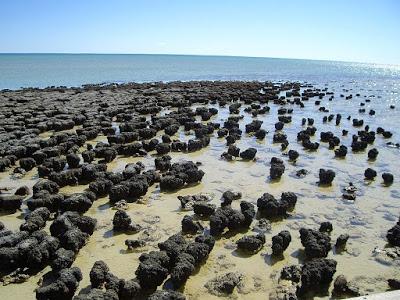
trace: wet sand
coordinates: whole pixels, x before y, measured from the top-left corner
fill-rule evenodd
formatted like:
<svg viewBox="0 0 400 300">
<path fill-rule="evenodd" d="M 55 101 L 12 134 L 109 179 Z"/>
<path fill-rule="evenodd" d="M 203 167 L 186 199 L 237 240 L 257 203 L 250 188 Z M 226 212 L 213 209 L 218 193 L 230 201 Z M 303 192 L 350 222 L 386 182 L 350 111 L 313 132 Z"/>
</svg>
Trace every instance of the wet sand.
<svg viewBox="0 0 400 300">
<path fill-rule="evenodd" d="M 251 256 L 245 256 L 237 252 L 235 242 L 244 235 L 252 234 L 257 221 L 254 220 L 248 232 L 225 235 L 218 239 L 206 262 L 189 279 L 181 290 L 188 299 L 219 299 L 207 291 L 205 284 L 214 277 L 229 272 L 237 272 L 243 275 L 242 282 L 228 299 L 262 299 L 273 298 L 274 292 L 279 283 L 280 270 L 285 266 L 304 263 L 304 253 L 298 231 L 302 227 L 317 229 L 322 221 L 329 221 L 333 224 L 332 243 L 342 232 L 350 235 L 346 251 L 337 254 L 334 249 L 327 256 L 337 261 L 337 270 L 335 275 L 344 274 L 347 279 L 356 283 L 362 294 L 382 292 L 388 289 L 386 279 L 400 277 L 399 259 L 381 259 L 374 249 L 383 249 L 387 246 L 386 233 L 398 220 L 400 208 L 400 191 L 398 181 L 400 177 L 399 148 L 386 146 L 387 141 L 398 142 L 399 109 L 390 110 L 387 103 L 382 104 L 383 100 L 372 96 L 383 92 L 375 90 L 370 91 L 356 90 L 345 92 L 338 85 L 327 86 L 335 95 L 331 102 L 326 95 L 320 105 L 330 109 L 329 113 L 320 112 L 314 102 L 317 98 L 304 101 L 304 109 L 288 103 L 285 107 L 294 109 L 291 123 L 285 125 L 283 131 L 288 137 L 289 148 L 298 151 L 300 155 L 296 162 L 289 162 L 285 151 L 281 150 L 280 143 L 272 143 L 279 105 L 269 102 L 271 110 L 266 114 L 253 117 L 243 109 L 249 105 L 242 105 L 240 112 L 244 117 L 239 123 L 243 133 L 242 138 L 235 143 L 242 150 L 252 146 L 257 149 L 256 159 L 252 161 L 237 159 L 228 162 L 220 156 L 227 148 L 225 138 L 218 138 L 215 132 L 211 137 L 210 145 L 193 153 L 169 152 L 173 162 L 188 160 L 201 163 L 200 168 L 205 174 L 201 183 L 173 192 L 162 192 L 157 183 L 135 203 L 130 203 L 127 212 L 135 222 L 145 229 L 131 236 L 124 233 L 114 234 L 112 228 L 112 219 L 116 211 L 109 203 L 108 197 L 97 199 L 86 214 L 97 219 L 97 229 L 80 251 L 73 265 L 81 269 L 83 277 L 76 294 L 90 286 L 89 273 L 95 261 L 102 260 L 108 264 L 112 273 L 121 278 L 131 279 L 139 263 L 138 258 L 142 253 L 159 249 L 156 244 L 181 231 L 181 221 L 184 216 L 193 212 L 182 211 L 177 196 L 205 193 L 213 196 L 212 203 L 220 206 L 222 193 L 229 190 L 242 192 L 242 200 L 254 203 L 265 191 L 278 197 L 284 192 L 290 191 L 296 193 L 298 199 L 295 209 L 288 218 L 272 223 L 272 230 L 266 233 L 266 242 L 261 251 Z M 345 120 L 349 114 L 354 118 L 361 118 L 374 130 L 378 125 L 395 133 L 391 139 L 385 139 L 378 135 L 373 146 L 379 150 L 377 161 L 367 161 L 367 151 L 353 153 L 350 148 L 345 159 L 337 159 L 326 143 L 322 143 L 316 152 L 306 151 L 296 140 L 296 134 L 302 128 L 301 121 L 303 117 L 314 117 L 317 134 L 311 141 L 319 141 L 319 132 L 330 131 L 341 138 L 341 144 L 350 146 L 352 137 L 360 129 L 352 126 L 351 120 Z M 86 107 L 85 103 L 98 99 L 110 103 L 129 97 L 134 101 L 136 94 L 130 95 L 130 89 L 113 91 L 106 89 L 99 91 L 88 90 L 78 94 L 66 89 L 65 93 L 37 91 L 29 91 L 2 93 L 0 101 L 10 95 L 38 99 L 45 97 L 47 102 L 60 98 L 73 100 L 64 104 L 67 110 L 72 105 Z M 47 267 L 24 283 L 0 287 L 1 299 L 35 299 L 34 291 L 40 278 L 51 269 Z M 36 167 L 19 179 L 12 179 L 12 168 L 0 174 L 0 187 L 11 187 L 10 194 L 24 184 L 31 188 L 38 180 Z M 128 163 L 142 162 L 147 168 L 153 168 L 156 154 L 154 150 L 143 157 L 118 157 L 108 165 L 108 171 L 121 172 Z M 289 230 L 293 239 L 281 260 L 276 260 L 271 254 L 271 238 L 282 230 Z M 17 231 L 28 208 L 23 203 L 22 210 L 11 214 L 2 213 L 0 219 L 8 229 Z M 270 181 L 269 176 L 269 161 L 274 156 L 284 159 L 286 169 L 280 181 Z M 245 125 L 255 119 L 263 121 L 262 128 L 269 132 L 264 140 L 260 141 L 253 136 L 245 133 Z M 201 106 L 217 108 L 219 113 L 209 121 L 223 124 L 229 115 L 228 105 L 209 104 L 193 104 L 192 109 Z M 333 169 L 337 174 L 331 187 L 317 186 L 319 168 Z M 147 246 L 128 252 L 123 242 L 128 238 L 142 238 L 147 238 Z M 350 181 L 358 188 L 356 201 L 342 200 L 343 189 Z M 372 99 L 366 106 L 376 109 L 376 116 L 358 113 L 359 104 L 367 99 Z M 337 126 L 332 122 L 322 123 L 323 115 L 342 113 L 341 125 Z M 60 192 L 66 195 L 84 191 L 88 185 L 61 188 Z M 391 172 L 396 180 L 391 186 L 384 186 L 380 175 L 384 172 Z M 374 181 L 364 180 L 364 170 L 369 167 L 375 169 L 379 173 Z M 184 141 L 194 137 L 193 132 L 185 132 L 180 129 L 174 138 Z M 294 175 L 299 168 L 311 171 L 303 179 Z M 105 135 L 99 135 L 92 143 L 107 142 Z M 315 299 L 330 299 L 331 285 L 329 294 L 315 295 Z M 159 114 L 164 114 L 177 109 L 164 106 Z M 202 220 L 202 224 L 208 232 L 209 220 Z M 340 94 L 353 95 L 353 99 L 345 100 Z M 234 201 L 232 207 L 239 210 L 240 201 Z M 51 131 L 40 135 L 44 139 L 52 135 Z M 350 131 L 344 138 L 341 133 L 344 128 Z M 120 124 L 114 120 L 114 127 Z M 156 134 L 159 139 L 163 132 Z M 359 91 L 360 97 L 354 96 Z M 202 122 L 198 115 L 197 122 Z"/>
</svg>

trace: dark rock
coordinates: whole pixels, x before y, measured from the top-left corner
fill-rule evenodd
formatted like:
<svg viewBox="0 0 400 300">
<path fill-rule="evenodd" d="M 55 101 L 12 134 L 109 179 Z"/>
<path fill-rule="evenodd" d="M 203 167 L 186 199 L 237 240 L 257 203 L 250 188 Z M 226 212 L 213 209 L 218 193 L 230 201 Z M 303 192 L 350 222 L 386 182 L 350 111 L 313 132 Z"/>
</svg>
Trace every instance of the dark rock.
<svg viewBox="0 0 400 300">
<path fill-rule="evenodd" d="M 297 151 L 293 150 L 289 150 L 288 155 L 290 160 L 292 161 L 296 161 L 299 156 L 299 153 Z"/>
<path fill-rule="evenodd" d="M 330 185 L 335 177 L 336 173 L 332 170 L 326 169 L 328 170 L 322 169 L 320 169 L 319 172 L 319 184 L 324 185 Z"/>
<path fill-rule="evenodd" d="M 107 265 L 104 261 L 96 261 L 91 269 L 89 276 L 90 276 L 90 280 L 92 288 L 101 288 L 104 284 L 106 280 L 106 276 L 109 271 L 109 269 Z"/>
<path fill-rule="evenodd" d="M 20 166 L 26 171 L 29 171 L 33 169 L 36 165 L 36 161 L 32 158 L 21 158 L 19 161 Z"/>
<path fill-rule="evenodd" d="M 171 149 L 170 144 L 166 143 L 162 142 L 164 143 L 159 143 L 155 148 L 155 149 L 157 152 L 157 154 L 162 155 L 167 154 Z"/>
<path fill-rule="evenodd" d="M 271 163 L 270 170 L 270 177 L 273 181 L 274 180 L 280 179 L 283 174 L 285 170 L 285 166 L 282 161 L 282 163 Z"/>
<path fill-rule="evenodd" d="M 229 145 L 228 150 L 228 154 L 234 157 L 239 157 L 240 150 L 237 146 L 233 145 Z"/>
<path fill-rule="evenodd" d="M 335 297 L 341 297 L 339 298 L 346 297 L 353 297 L 360 296 L 358 289 L 350 285 L 345 276 L 343 275 L 338 275 L 335 280 L 334 283 L 334 287 L 332 293 Z"/>
<path fill-rule="evenodd" d="M 119 298 L 117 293 L 113 290 L 103 290 L 95 288 L 91 288 L 88 293 L 82 294 L 82 293 L 78 295 L 73 298 L 75 300 L 89 300 L 93 299 L 100 300 L 118 300 Z"/>
<path fill-rule="evenodd" d="M 71 229 L 70 229 L 64 233 L 64 234 L 59 237 L 62 247 L 68 250 L 72 250 L 76 253 L 85 245 L 89 237 L 89 235 L 88 234 L 83 232 L 79 229 L 75 227 Z"/>
<path fill-rule="evenodd" d="M 300 228 L 300 234 L 301 242 L 305 249 L 305 253 L 309 259 L 316 258 L 326 257 L 331 249 L 330 238 L 327 234 L 317 231 L 310 229 Z"/>
<path fill-rule="evenodd" d="M 400 246 L 400 218 L 399 220 L 395 226 L 388 230 L 387 234 L 386 236 L 389 243 L 393 246 Z"/>
<path fill-rule="evenodd" d="M 342 145 L 337 149 L 336 148 L 334 152 L 336 157 L 340 157 L 341 158 L 346 157 L 348 151 L 346 146 Z"/>
<path fill-rule="evenodd" d="M 337 238 L 335 246 L 338 250 L 341 250 L 345 248 L 346 246 L 346 244 L 349 238 L 349 235 L 347 234 L 342 234 Z"/>
<path fill-rule="evenodd" d="M 140 296 L 142 292 L 141 287 L 139 283 L 136 279 L 133 279 L 124 281 L 123 282 L 120 288 L 120 300 L 129 300 L 134 299 Z"/>
<path fill-rule="evenodd" d="M 392 184 L 394 180 L 394 176 L 390 173 L 383 173 L 382 176 L 383 179 L 385 184 L 388 185 Z"/>
<path fill-rule="evenodd" d="M 46 224 L 46 222 L 50 217 L 50 212 L 46 207 L 42 207 L 35 210 L 25 217 L 25 223 L 21 224 L 20 229 L 22 231 L 27 231 L 31 233 L 38 230 L 42 229 Z"/>
<path fill-rule="evenodd" d="M 391 289 L 395 290 L 399 290 L 400 288 L 400 280 L 398 279 L 388 279 L 388 284 Z"/>
<path fill-rule="evenodd" d="M 29 195 L 30 192 L 29 187 L 25 186 L 23 186 L 19 187 L 15 192 L 15 195 L 21 196 L 25 196 Z"/>
<path fill-rule="evenodd" d="M 0 210 L 10 211 L 14 211 L 20 208 L 22 204 L 23 199 L 25 198 L 24 196 L 12 195 L 1 195 L 0 193 Z"/>
<path fill-rule="evenodd" d="M 155 158 L 155 168 L 163 172 L 167 171 L 171 166 L 171 160 L 172 158 L 168 155 L 163 155 L 165 156 Z"/>
<path fill-rule="evenodd" d="M 117 211 L 114 216 L 113 221 L 113 230 L 116 231 L 125 231 L 135 233 L 141 230 L 140 226 L 133 223 L 131 218 L 130 217 L 125 211 L 121 210 L 117 210 Z"/>
<path fill-rule="evenodd" d="M 73 153 L 71 153 L 67 155 L 66 158 L 69 168 L 78 168 L 80 163 L 80 157 L 77 155 Z"/>
<path fill-rule="evenodd" d="M 277 256 L 281 256 L 285 250 L 286 250 L 289 245 L 291 241 L 291 236 L 289 231 L 283 230 L 285 231 L 282 231 L 278 234 L 272 237 L 272 251 L 273 255 Z"/>
<path fill-rule="evenodd" d="M 372 160 L 376 159 L 379 153 L 379 151 L 375 148 L 373 148 L 369 150 L 368 153 L 368 158 Z"/>
<path fill-rule="evenodd" d="M 259 234 L 255 236 L 245 236 L 241 238 L 236 242 L 238 250 L 250 253 L 255 253 L 259 251 L 265 243 L 265 238 L 264 234 Z"/>
<path fill-rule="evenodd" d="M 323 288 L 327 289 L 327 285 L 332 281 L 334 273 L 336 272 L 336 268 L 337 262 L 331 259 L 318 258 L 305 263 L 302 268 L 300 294 L 303 294 L 309 291 L 319 291 Z"/>
<path fill-rule="evenodd" d="M 59 248 L 55 253 L 54 258 L 51 263 L 51 268 L 52 266 L 53 271 L 59 271 L 63 269 L 71 267 L 75 259 L 75 252 L 71 250 L 67 250 L 63 248 Z"/>
<path fill-rule="evenodd" d="M 278 200 L 272 195 L 268 193 L 264 193 L 257 201 L 257 205 L 259 213 L 263 216 L 266 217 L 280 217 L 285 216 L 287 215 L 287 211 L 289 208 L 289 203 L 286 201 Z"/>
<path fill-rule="evenodd" d="M 193 204 L 193 209 L 195 214 L 202 216 L 208 217 L 214 213 L 216 209 L 216 205 L 203 201 L 198 201 Z"/>
<path fill-rule="evenodd" d="M 148 290 L 154 290 L 160 285 L 164 282 L 168 275 L 168 269 L 161 265 L 159 261 L 154 259 L 150 258 L 143 261 L 141 261 L 135 273 L 141 287 L 142 288 Z"/>
<path fill-rule="evenodd" d="M 252 160 L 254 159 L 257 152 L 258 151 L 254 148 L 249 148 L 244 151 L 240 153 L 240 157 L 245 160 Z"/>
<path fill-rule="evenodd" d="M 80 194 L 73 194 L 67 198 L 65 198 L 61 201 L 60 205 L 60 209 L 63 211 L 76 211 L 80 213 L 84 213 L 85 212 L 91 207 L 93 202 L 92 201 L 88 196 L 89 195 L 82 193 L 83 194 L 78 193 Z"/>
<path fill-rule="evenodd" d="M 241 199 L 242 195 L 240 192 L 233 192 L 228 190 L 223 193 L 222 198 L 224 205 L 228 205 L 232 203 L 235 200 Z"/>
<path fill-rule="evenodd" d="M 186 215 L 182 220 L 181 224 L 182 226 L 182 232 L 187 233 L 191 233 L 193 234 L 203 230 L 203 228 L 199 222 L 194 221 L 193 217 Z"/>
<path fill-rule="evenodd" d="M 82 275 L 80 269 L 76 267 L 72 267 L 74 268 L 64 269 L 59 272 L 58 277 L 55 281 L 45 286 L 42 286 L 36 289 L 36 298 L 39 300 L 63 300 L 72 299 L 73 296 L 79 284 L 82 279 Z"/>
<path fill-rule="evenodd" d="M 320 225 L 319 231 L 322 232 L 328 233 L 332 232 L 333 228 L 332 224 L 328 221 L 324 222 L 323 221 Z"/>
<path fill-rule="evenodd" d="M 373 180 L 377 175 L 377 172 L 374 170 L 370 168 L 367 168 L 364 173 L 364 177 L 369 180 Z"/>
</svg>

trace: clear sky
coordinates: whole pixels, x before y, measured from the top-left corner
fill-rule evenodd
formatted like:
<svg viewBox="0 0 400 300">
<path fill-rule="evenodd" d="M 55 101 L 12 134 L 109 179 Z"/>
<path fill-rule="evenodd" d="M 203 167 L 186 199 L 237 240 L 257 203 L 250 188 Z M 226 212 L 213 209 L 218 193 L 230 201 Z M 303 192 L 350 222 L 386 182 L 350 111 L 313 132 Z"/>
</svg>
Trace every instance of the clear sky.
<svg viewBox="0 0 400 300">
<path fill-rule="evenodd" d="M 1 0 L 0 5 L 0 52 L 11 53 L 17 52 L 74 53 L 147 53 L 225 55 L 320 59 L 400 64 L 400 1 L 394 0 L 301 0 L 274 1 L 262 0 L 64 0 Z"/>
</svg>

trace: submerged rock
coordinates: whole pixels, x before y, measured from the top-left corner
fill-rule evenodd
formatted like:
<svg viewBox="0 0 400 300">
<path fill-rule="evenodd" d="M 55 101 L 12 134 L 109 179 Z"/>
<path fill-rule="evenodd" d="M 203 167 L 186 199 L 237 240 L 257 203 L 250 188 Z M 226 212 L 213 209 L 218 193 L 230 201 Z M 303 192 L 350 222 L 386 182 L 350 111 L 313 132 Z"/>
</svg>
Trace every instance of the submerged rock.
<svg viewBox="0 0 400 300">
<path fill-rule="evenodd" d="M 242 279 L 242 275 L 238 273 L 231 272 L 217 277 L 207 282 L 205 286 L 210 293 L 217 296 L 227 295 L 232 294 L 235 287 L 239 285 Z"/>
</svg>

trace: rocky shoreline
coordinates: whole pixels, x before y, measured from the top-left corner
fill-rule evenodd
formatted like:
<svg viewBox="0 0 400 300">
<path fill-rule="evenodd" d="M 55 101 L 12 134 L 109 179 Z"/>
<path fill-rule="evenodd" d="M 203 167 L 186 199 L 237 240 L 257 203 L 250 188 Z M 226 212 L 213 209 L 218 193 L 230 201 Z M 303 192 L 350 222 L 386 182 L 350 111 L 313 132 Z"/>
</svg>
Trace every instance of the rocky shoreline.
<svg viewBox="0 0 400 300">
<path fill-rule="evenodd" d="M 297 82 L 200 82 L 87 85 L 79 88 L 51 87 L 43 89 L 4 90 L 0 92 L 0 273 L 5 288 L 18 285 L 37 299 L 195 299 L 226 296 L 251 300 L 263 295 L 272 299 L 307 299 L 316 296 L 343 298 L 370 293 L 357 283 L 357 276 L 345 272 L 353 259 L 377 269 L 363 281 L 381 275 L 384 266 L 384 290 L 399 289 L 400 235 L 398 170 L 399 144 L 395 139 L 397 127 L 376 126 L 379 117 L 372 104 L 379 99 L 373 95 L 346 90 L 338 91 Z M 88 272 L 82 271 L 81 260 L 90 243 L 101 245 L 101 249 L 88 253 L 95 261 Z M 256 270 L 265 268 L 270 277 L 258 278 L 247 269 L 253 264 Z M 129 265 L 130 277 L 122 277 L 114 273 L 120 264 Z M 212 270 L 219 261 L 226 261 L 234 266 Z M 346 115 L 340 110 L 342 103 L 354 103 Z M 386 215 L 375 219 L 371 215 L 378 211 Z M 34 289 L 32 280 L 38 278 L 40 282 Z M 393 104 L 386 111 L 398 111 Z M 383 290 L 379 283 L 373 292 Z M 378 246 L 371 239 L 379 236 Z M 386 197 L 374 202 L 379 195 Z"/>
</svg>

